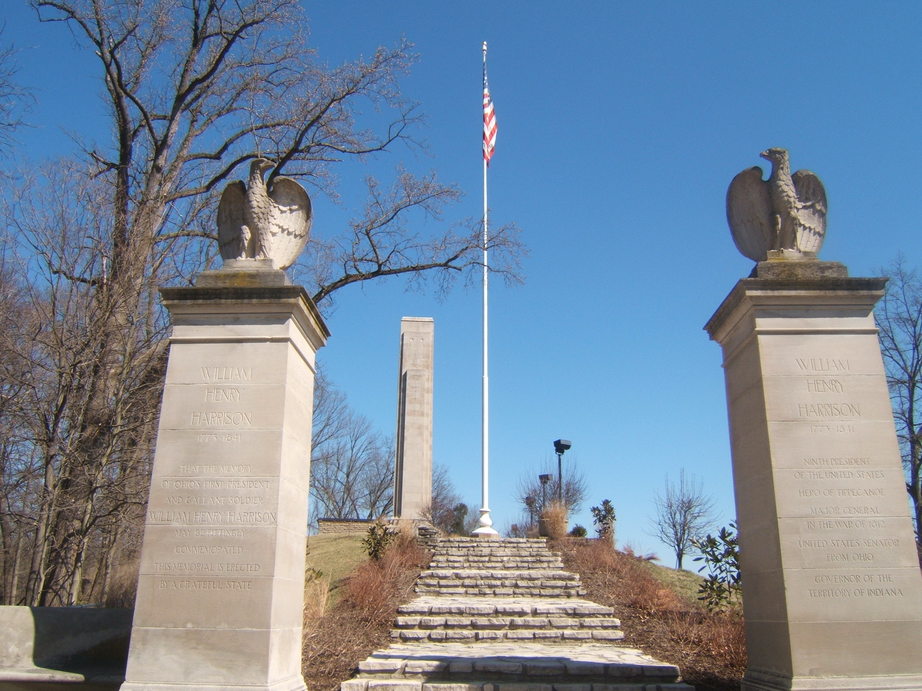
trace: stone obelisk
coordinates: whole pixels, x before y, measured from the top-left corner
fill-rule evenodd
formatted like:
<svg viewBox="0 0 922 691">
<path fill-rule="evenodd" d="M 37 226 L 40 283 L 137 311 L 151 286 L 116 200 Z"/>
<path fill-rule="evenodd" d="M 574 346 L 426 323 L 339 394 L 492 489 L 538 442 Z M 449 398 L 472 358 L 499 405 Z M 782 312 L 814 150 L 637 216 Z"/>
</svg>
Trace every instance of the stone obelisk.
<svg viewBox="0 0 922 691">
<path fill-rule="evenodd" d="M 430 506 L 432 497 L 432 440 L 434 341 L 434 322 L 432 318 L 418 317 L 404 317 L 401 321 L 398 390 L 396 466 L 395 470 L 394 515 L 399 519 L 422 520 Z"/>
<path fill-rule="evenodd" d="M 783 199 L 758 192 L 761 175 L 748 172 L 750 189 L 740 197 L 731 185 L 727 211 L 738 247 L 758 262 L 751 277 L 739 281 L 704 328 L 723 350 L 740 547 L 744 608 L 749 663 L 742 686 L 746 691 L 922 689 L 922 585 L 886 380 L 872 309 L 882 296 L 885 278 L 849 278 L 844 265 L 816 260 L 815 253 L 800 251 L 806 236 L 825 233 L 825 194 L 812 193 L 812 200 L 822 199 L 823 223 L 807 217 L 811 201 L 801 196 L 796 207 L 785 207 Z M 767 213 L 763 228 L 746 238 L 738 237 L 753 229 L 746 224 Z M 792 232 L 780 238 L 771 235 L 793 221 Z M 765 158 L 782 160 L 780 150 L 769 150 Z M 763 239 L 769 246 L 752 250 Z"/>
<path fill-rule="evenodd" d="M 160 290 L 173 325 L 141 557 L 140 575 L 124 690 L 293 690 L 306 688 L 301 673 L 302 621 L 312 405 L 315 353 L 330 335 L 312 302 L 300 286 L 291 285 L 281 267 L 287 264 L 265 234 L 254 246 L 249 228 L 234 243 L 233 214 L 221 202 L 223 269 L 201 273 L 194 287 Z"/>
</svg>

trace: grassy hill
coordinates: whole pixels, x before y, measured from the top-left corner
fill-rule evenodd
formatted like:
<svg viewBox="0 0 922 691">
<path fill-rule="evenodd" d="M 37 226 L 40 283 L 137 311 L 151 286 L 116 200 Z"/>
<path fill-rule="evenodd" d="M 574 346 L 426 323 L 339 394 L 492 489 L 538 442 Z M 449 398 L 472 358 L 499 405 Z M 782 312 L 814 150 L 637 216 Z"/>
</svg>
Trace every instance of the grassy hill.
<svg viewBox="0 0 922 691">
<path fill-rule="evenodd" d="M 329 581 L 329 603 L 333 604 L 338 601 L 342 588 L 344 578 L 361 564 L 368 559 L 360 543 L 364 536 L 360 534 L 354 535 L 317 535 L 308 537 L 307 558 L 307 568 L 319 573 L 313 574 Z"/>
</svg>

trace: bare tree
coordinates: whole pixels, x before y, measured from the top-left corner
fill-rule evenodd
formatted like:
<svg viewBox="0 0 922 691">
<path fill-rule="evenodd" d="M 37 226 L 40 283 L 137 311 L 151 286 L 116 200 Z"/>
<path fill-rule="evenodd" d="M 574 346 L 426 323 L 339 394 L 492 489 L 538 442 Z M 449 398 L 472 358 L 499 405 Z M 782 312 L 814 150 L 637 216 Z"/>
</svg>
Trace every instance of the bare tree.
<svg viewBox="0 0 922 691">
<path fill-rule="evenodd" d="M 374 431 L 367 419 L 357 414 L 349 408 L 344 394 L 333 387 L 320 372 L 315 385 L 311 466 L 311 521 L 321 517 L 344 519 L 373 519 L 390 512 L 393 501 L 394 446 L 391 440 Z"/>
<path fill-rule="evenodd" d="M 108 151 L 86 144 L 93 172 L 110 180 L 113 217 L 110 275 L 136 281 L 137 268 L 184 239 L 211 237 L 216 193 L 240 165 L 261 155 L 277 162 L 267 181 L 284 174 L 301 179 L 324 192 L 335 194 L 333 166 L 345 158 L 383 152 L 399 142 L 412 142 L 411 132 L 420 119 L 415 106 L 402 98 L 397 81 L 415 59 L 406 40 L 391 48 L 378 48 L 371 57 L 329 69 L 317 60 L 302 30 L 307 25 L 298 0 L 242 0 L 236 3 L 195 0 L 178 5 L 171 0 L 31 0 L 42 21 L 65 21 L 99 60 L 106 98 L 112 111 L 113 147 Z M 391 187 L 369 177 L 367 206 L 347 233 L 324 244 L 315 239 L 309 272 L 316 303 L 344 286 L 369 279 L 441 269 L 445 278 L 477 264 L 481 242 L 477 227 L 427 238 L 414 234 L 403 220 L 413 211 L 438 217 L 444 205 L 458 198 L 458 190 L 428 174 L 420 178 L 400 169 Z M 513 228 L 498 228 L 490 242 L 499 270 L 511 276 L 517 245 Z M 358 125 L 355 110 L 368 105 L 392 116 L 378 132 Z"/>
<path fill-rule="evenodd" d="M 285 173 L 326 194 L 336 195 L 335 165 L 346 158 L 372 155 L 408 142 L 419 117 L 416 107 L 402 98 L 397 81 L 414 60 L 407 42 L 376 50 L 371 57 L 330 68 L 320 62 L 306 43 L 300 1 L 289 0 L 31 0 L 41 22 L 65 22 L 77 40 L 98 62 L 101 92 L 110 116 L 110 135 L 103 142 L 81 139 L 83 157 L 57 162 L 4 194 L 2 241 L 16 245 L 16 262 L 26 277 L 9 334 L 12 346 L 3 365 L 12 375 L 4 390 L 0 446 L 4 495 L 0 507 L 4 599 L 33 605 L 74 604 L 103 596 L 110 573 L 131 557 L 140 529 L 166 354 L 166 316 L 158 305 L 157 286 L 187 282 L 215 256 L 214 217 L 217 193 L 241 165 L 257 156 L 272 157 L 276 164 L 268 179 Z M 360 281 L 395 275 L 440 274 L 445 280 L 478 263 L 481 240 L 476 226 L 422 236 L 410 222 L 420 214 L 437 217 L 459 192 L 430 175 L 416 176 L 399 169 L 392 184 L 368 180 L 369 201 L 352 226 L 336 236 L 313 240 L 299 273 L 323 308 L 338 289 Z M 346 454 L 389 468 L 387 445 L 358 423 L 341 439 Z M 497 229 L 490 243 L 500 271 L 514 271 L 517 246 L 514 229 Z M 388 492 L 372 482 L 358 490 L 365 511 L 385 512 Z M 381 114 L 381 127 L 369 127 L 355 115 L 369 106 Z"/>
<path fill-rule="evenodd" d="M 423 516 L 435 527 L 447 534 L 468 535 L 472 529 L 472 524 L 476 522 L 478 518 L 476 512 L 472 512 L 457 493 L 451 480 L 446 466 L 436 463 L 433 468 L 431 501 L 423 512 Z"/>
<path fill-rule="evenodd" d="M 545 464 L 544 468 L 532 468 L 519 478 L 517 497 L 522 507 L 522 519 L 518 523 L 531 526 L 546 508 L 557 501 L 559 482 L 555 467 L 551 468 L 551 464 Z M 569 514 L 577 512 L 585 500 L 587 489 L 586 479 L 572 462 L 563 477 L 562 493 L 563 502 Z M 543 475 L 549 479 L 546 485 L 538 478 Z"/>
<path fill-rule="evenodd" d="M 6 219 L 29 259 L 17 258 L 17 262 L 29 267 L 28 280 L 21 283 L 21 318 L 11 327 L 16 336 L 7 353 L 18 359 L 14 410 L 18 415 L 15 435 L 19 442 L 18 480 L 30 489 L 28 578 L 22 600 L 34 605 L 71 604 L 85 600 L 83 589 L 86 582 L 106 583 L 86 571 L 86 555 L 96 549 L 96 566 L 107 560 L 119 543 L 113 540 L 128 515 L 137 523 L 145 500 L 151 438 L 156 418 L 165 354 L 165 323 L 154 308 L 150 294 L 137 297 L 130 328 L 110 328 L 123 306 L 124 293 L 119 290 L 94 291 L 73 277 L 81 275 L 91 282 L 104 272 L 105 255 L 99 252 L 98 229 L 108 218 L 97 196 L 105 193 L 104 184 L 74 173 L 74 167 L 57 164 L 46 173 L 49 184 L 26 185 L 14 200 L 15 212 L 7 210 Z M 81 206 L 71 205 L 71 193 L 85 201 Z"/>
<path fill-rule="evenodd" d="M 14 143 L 14 131 L 24 124 L 24 114 L 33 98 L 31 92 L 20 85 L 16 78 L 17 67 L 16 62 L 16 50 L 11 46 L 0 46 L 0 155 L 8 154 Z M 4 27 L 0 26 L 0 38 Z"/>
<path fill-rule="evenodd" d="M 875 315 L 902 457 L 906 478 L 906 487 L 912 503 L 917 544 L 922 554 L 922 280 L 917 272 L 907 267 L 904 259 L 900 256 L 884 271 L 890 275 L 885 297 L 877 304 Z"/>
<path fill-rule="evenodd" d="M 655 536 L 665 544 L 671 547 L 676 557 L 676 568 L 681 570 L 684 557 L 693 549 L 693 541 L 702 538 L 710 521 L 713 508 L 713 500 L 704 493 L 700 479 L 688 479 L 683 468 L 677 484 L 671 482 L 667 475 L 663 494 L 657 494 L 655 501 L 657 512 L 655 523 Z"/>
</svg>

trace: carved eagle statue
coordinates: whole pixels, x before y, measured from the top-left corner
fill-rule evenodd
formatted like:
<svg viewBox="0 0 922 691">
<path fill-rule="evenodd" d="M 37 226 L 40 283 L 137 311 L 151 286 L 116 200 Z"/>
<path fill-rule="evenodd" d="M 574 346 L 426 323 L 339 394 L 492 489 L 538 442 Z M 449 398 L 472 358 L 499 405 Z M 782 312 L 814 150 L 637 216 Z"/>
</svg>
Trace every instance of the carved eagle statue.
<svg viewBox="0 0 922 691">
<path fill-rule="evenodd" d="M 728 189 L 726 202 L 727 218 L 735 244 L 743 255 L 757 262 L 766 260 L 768 250 L 786 250 L 798 253 L 817 253 L 823 242 L 826 230 L 827 201 L 823 184 L 814 173 L 802 169 L 791 175 L 788 150 L 770 147 L 759 155 L 773 164 L 768 181 L 762 180 L 763 170 L 757 166 L 743 171 L 734 177 Z"/>
<path fill-rule="evenodd" d="M 270 259 L 276 268 L 285 269 L 293 264 L 308 240 L 312 221 L 311 200 L 302 186 L 291 178 L 276 177 L 268 189 L 263 178 L 264 173 L 276 164 L 261 157 L 252 161 L 247 183 L 236 181 L 228 184 L 221 196 L 217 214 L 219 247 L 223 259 Z"/>
</svg>

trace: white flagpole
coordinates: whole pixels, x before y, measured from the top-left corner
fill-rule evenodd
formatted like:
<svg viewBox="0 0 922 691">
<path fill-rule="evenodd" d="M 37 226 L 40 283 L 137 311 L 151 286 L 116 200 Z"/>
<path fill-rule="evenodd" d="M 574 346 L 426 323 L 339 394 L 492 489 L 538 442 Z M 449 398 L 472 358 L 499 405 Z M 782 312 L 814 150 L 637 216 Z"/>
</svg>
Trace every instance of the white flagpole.
<svg viewBox="0 0 922 691">
<path fill-rule="evenodd" d="M 480 510 L 479 527 L 472 533 L 479 537 L 497 537 L 498 533 L 492 526 L 489 505 L 489 384 L 488 351 L 488 277 L 489 273 L 488 262 L 488 213 L 487 182 L 488 162 L 485 155 L 483 161 L 483 263 L 482 270 L 483 292 L 482 317 L 482 443 L 482 506 Z M 486 86 L 486 65 L 487 43 L 483 42 L 482 50 L 485 88 Z"/>
</svg>

